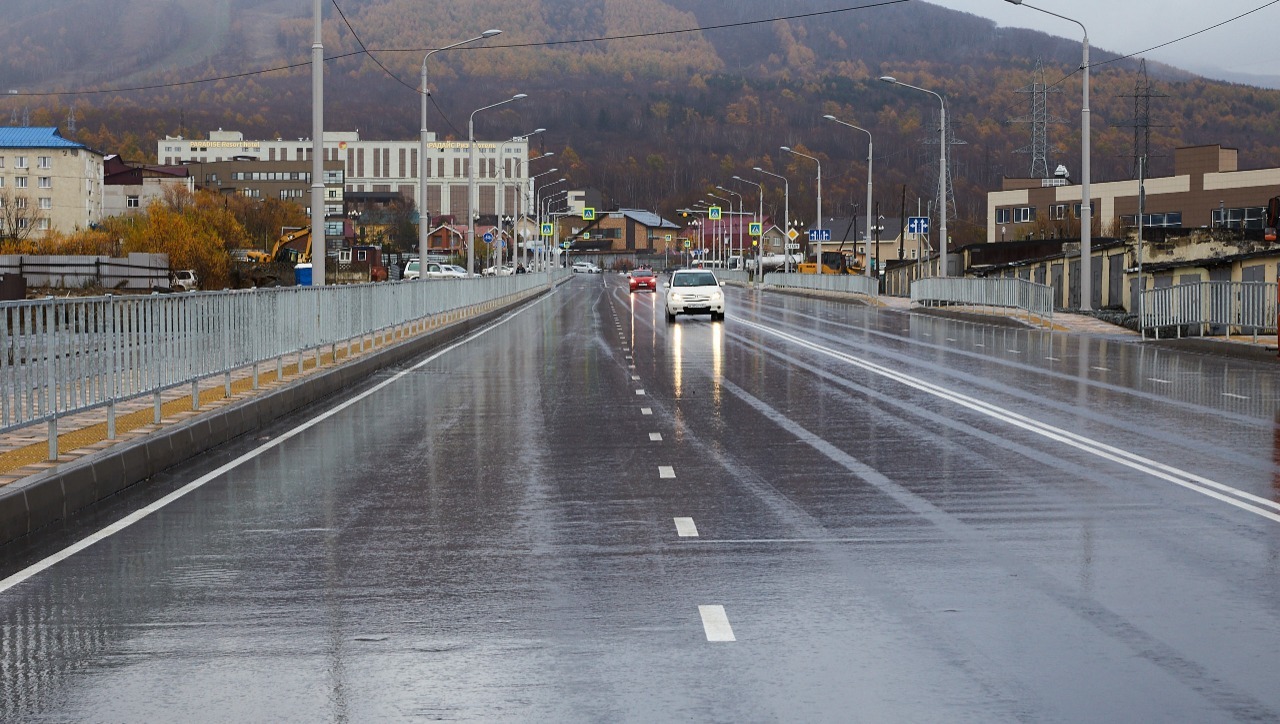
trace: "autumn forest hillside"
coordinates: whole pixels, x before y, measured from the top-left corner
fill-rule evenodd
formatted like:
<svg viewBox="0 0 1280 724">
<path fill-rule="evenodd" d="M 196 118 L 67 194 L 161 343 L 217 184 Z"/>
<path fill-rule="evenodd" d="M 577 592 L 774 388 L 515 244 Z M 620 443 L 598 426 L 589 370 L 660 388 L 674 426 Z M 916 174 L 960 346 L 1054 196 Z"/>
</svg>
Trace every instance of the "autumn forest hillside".
<svg viewBox="0 0 1280 724">
<path fill-rule="evenodd" d="M 469 112 L 520 91 L 530 97 L 478 119 L 477 134 L 488 139 L 549 128 L 535 143 L 560 155 L 558 164 L 575 185 L 601 188 L 609 205 L 653 208 L 668 214 L 757 165 L 790 177 L 793 214 L 811 221 L 815 187 L 812 164 L 777 149 L 784 144 L 823 159 L 824 212 L 847 215 L 865 197 L 865 136 L 821 119 L 829 113 L 870 130 L 874 136 L 876 197 L 896 216 L 904 184 L 909 201 L 935 196 L 936 103 L 932 98 L 876 81 L 883 74 L 945 94 L 955 137 L 952 160 L 959 216 L 953 233 L 962 239 L 976 234 L 984 213 L 983 194 L 1006 176 L 1027 176 L 1032 157 L 1014 152 L 1030 145 L 1030 125 L 1009 121 L 1030 115 L 1031 94 L 1019 92 L 1038 80 L 1056 85 L 1049 97 L 1049 114 L 1066 122 L 1049 127 L 1049 165 L 1079 170 L 1080 41 L 997 27 L 988 20 L 912 0 L 846 0 L 836 3 L 777 0 L 496 0 L 426 4 L 412 0 L 329 0 L 325 5 L 326 125 L 330 130 L 358 130 L 364 138 L 414 138 L 419 128 L 418 71 L 425 51 L 499 27 L 505 32 L 484 46 L 435 54 L 429 68 L 434 101 L 429 126 L 443 136 L 464 137 Z M 297 0 L 61 0 L 11 0 L 0 42 L 19 51 L 0 56 L 0 88 L 12 89 L 0 108 L 10 121 L 63 126 L 74 109 L 77 140 L 130 159 L 152 160 L 156 140 L 167 134 L 199 137 L 216 128 L 243 130 L 249 137 L 310 136 L 310 4 Z M 1280 165 L 1280 92 L 1201 79 L 1173 68 L 1151 64 L 1151 174 L 1169 174 L 1174 147 L 1213 142 L 1239 149 L 1242 169 Z M 1109 62 L 1118 52 L 1092 49 L 1093 176 L 1097 181 L 1129 178 L 1133 163 L 1138 58 Z M 781 213 L 781 192 L 766 200 Z"/>
</svg>

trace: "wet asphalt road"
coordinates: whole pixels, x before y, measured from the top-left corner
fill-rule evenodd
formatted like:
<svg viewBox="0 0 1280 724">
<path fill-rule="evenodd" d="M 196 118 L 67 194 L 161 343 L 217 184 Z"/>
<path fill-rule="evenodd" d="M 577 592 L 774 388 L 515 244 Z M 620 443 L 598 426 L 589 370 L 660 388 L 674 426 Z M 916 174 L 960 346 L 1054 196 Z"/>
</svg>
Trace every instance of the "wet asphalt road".
<svg viewBox="0 0 1280 724">
<path fill-rule="evenodd" d="M 685 316 L 669 326 L 649 293 L 629 295 L 620 276 L 583 276 L 458 346 L 379 376 L 359 391 L 189 465 L 40 544 L 8 551 L 0 577 L 41 565 L 0 584 L 0 719 L 7 721 L 836 721 L 1212 721 L 1280 719 L 1280 458 L 1276 367 L 1100 339 L 996 328 L 835 302 L 730 289 L 727 322 Z M 62 561 L 43 557 L 94 535 Z M 119 532 L 97 531 L 133 512 Z"/>
</svg>

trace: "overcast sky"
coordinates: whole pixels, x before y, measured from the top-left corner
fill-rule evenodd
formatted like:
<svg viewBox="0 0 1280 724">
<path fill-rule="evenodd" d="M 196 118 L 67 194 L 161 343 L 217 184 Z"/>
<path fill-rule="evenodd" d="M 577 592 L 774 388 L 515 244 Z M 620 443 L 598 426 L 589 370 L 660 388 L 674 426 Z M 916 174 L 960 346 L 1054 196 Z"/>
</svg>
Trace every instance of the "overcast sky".
<svg viewBox="0 0 1280 724">
<path fill-rule="evenodd" d="M 1276 29 L 1280 27 L 1280 3 L 1272 0 L 1025 0 L 1028 4 L 1069 17 L 1086 25 L 1091 47 L 1123 54 L 1138 52 L 1222 22 L 1248 11 L 1267 6 L 1257 12 L 1200 35 L 1142 55 L 1150 60 L 1163 62 L 1210 77 L 1227 79 L 1230 74 L 1280 76 L 1280 46 L 1275 41 Z M 928 0 L 932 3 L 989 18 L 1004 26 L 1032 28 L 1067 38 L 1082 38 L 1079 25 L 1026 7 L 1018 7 L 1004 0 Z M 1091 51 L 1091 61 L 1102 60 L 1109 56 Z"/>
</svg>

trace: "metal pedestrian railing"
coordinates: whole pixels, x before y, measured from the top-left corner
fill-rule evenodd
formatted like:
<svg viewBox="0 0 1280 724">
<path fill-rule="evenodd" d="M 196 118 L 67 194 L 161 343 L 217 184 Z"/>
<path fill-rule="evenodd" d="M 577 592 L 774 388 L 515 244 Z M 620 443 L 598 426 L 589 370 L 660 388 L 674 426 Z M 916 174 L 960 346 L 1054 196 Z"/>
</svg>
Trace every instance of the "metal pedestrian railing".
<svg viewBox="0 0 1280 724">
<path fill-rule="evenodd" d="M 874 297 L 879 294 L 879 280 L 865 275 L 839 274 L 808 274 L 774 272 L 764 275 L 763 284 L 767 287 L 801 289 L 805 290 L 864 295 Z"/>
<path fill-rule="evenodd" d="M 1026 312 L 1029 322 L 1034 316 L 1047 323 L 1053 316 L 1053 291 L 1051 286 L 1040 284 L 1017 278 L 932 277 L 915 280 L 910 287 L 911 302 L 929 306 L 940 305 L 961 305 L 982 307 L 1019 309 Z"/>
<path fill-rule="evenodd" d="M 1140 300 L 1139 323 L 1143 336 L 1151 330 L 1158 339 L 1162 330 L 1173 329 L 1173 334 L 1179 337 L 1192 333 L 1200 335 L 1242 333 L 1256 335 L 1277 332 L 1277 282 L 1261 282 L 1201 281 L 1142 291 Z"/>
<path fill-rule="evenodd" d="M 278 378 L 286 358 L 296 356 L 300 371 L 306 357 L 314 353 L 317 365 L 326 346 L 336 359 L 339 348 L 363 349 L 366 339 L 418 333 L 438 323 L 493 309 L 543 291 L 568 272 L 555 272 L 472 279 L 419 281 L 318 287 L 299 287 L 159 295 L 34 300 L 0 303 L 0 433 L 35 424 L 48 423 L 49 459 L 57 459 L 57 421 L 61 417 L 103 407 L 107 408 L 108 439 L 115 439 L 115 406 L 122 401 L 153 396 L 156 424 L 161 420 L 161 392 L 191 384 L 193 409 L 199 408 L 199 381 L 222 375 L 229 395 L 232 371 L 251 367 L 255 389 L 260 365 L 274 359 Z"/>
</svg>

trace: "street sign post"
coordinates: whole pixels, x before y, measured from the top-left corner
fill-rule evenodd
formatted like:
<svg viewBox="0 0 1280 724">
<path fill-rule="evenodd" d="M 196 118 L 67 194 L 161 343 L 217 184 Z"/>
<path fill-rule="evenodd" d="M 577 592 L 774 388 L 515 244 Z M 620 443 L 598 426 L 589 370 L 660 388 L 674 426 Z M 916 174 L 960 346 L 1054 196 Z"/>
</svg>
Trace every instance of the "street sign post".
<svg viewBox="0 0 1280 724">
<path fill-rule="evenodd" d="M 595 208 L 591 207 L 585 207 L 583 211 L 582 217 L 584 221 L 592 221 L 596 220 L 596 212 Z"/>
<path fill-rule="evenodd" d="M 711 220 L 721 220 L 722 214 L 721 207 L 717 206 L 712 206 L 708 208 L 708 218 Z"/>
<path fill-rule="evenodd" d="M 913 234 L 929 234 L 929 221 L 928 217 L 908 217 L 907 222 L 907 232 Z"/>
<path fill-rule="evenodd" d="M 541 236 L 550 237 L 554 235 L 553 226 L 551 223 L 543 223 L 541 226 Z"/>
<path fill-rule="evenodd" d="M 749 222 L 749 235 L 755 237 L 759 237 L 763 234 L 762 224 L 761 222 Z"/>
<path fill-rule="evenodd" d="M 484 232 L 483 239 L 484 243 L 489 244 L 493 244 L 494 236 L 492 232 Z"/>
<path fill-rule="evenodd" d="M 807 231 L 809 242 L 825 242 L 831 240 L 831 231 L 828 229 L 811 229 Z"/>
</svg>

